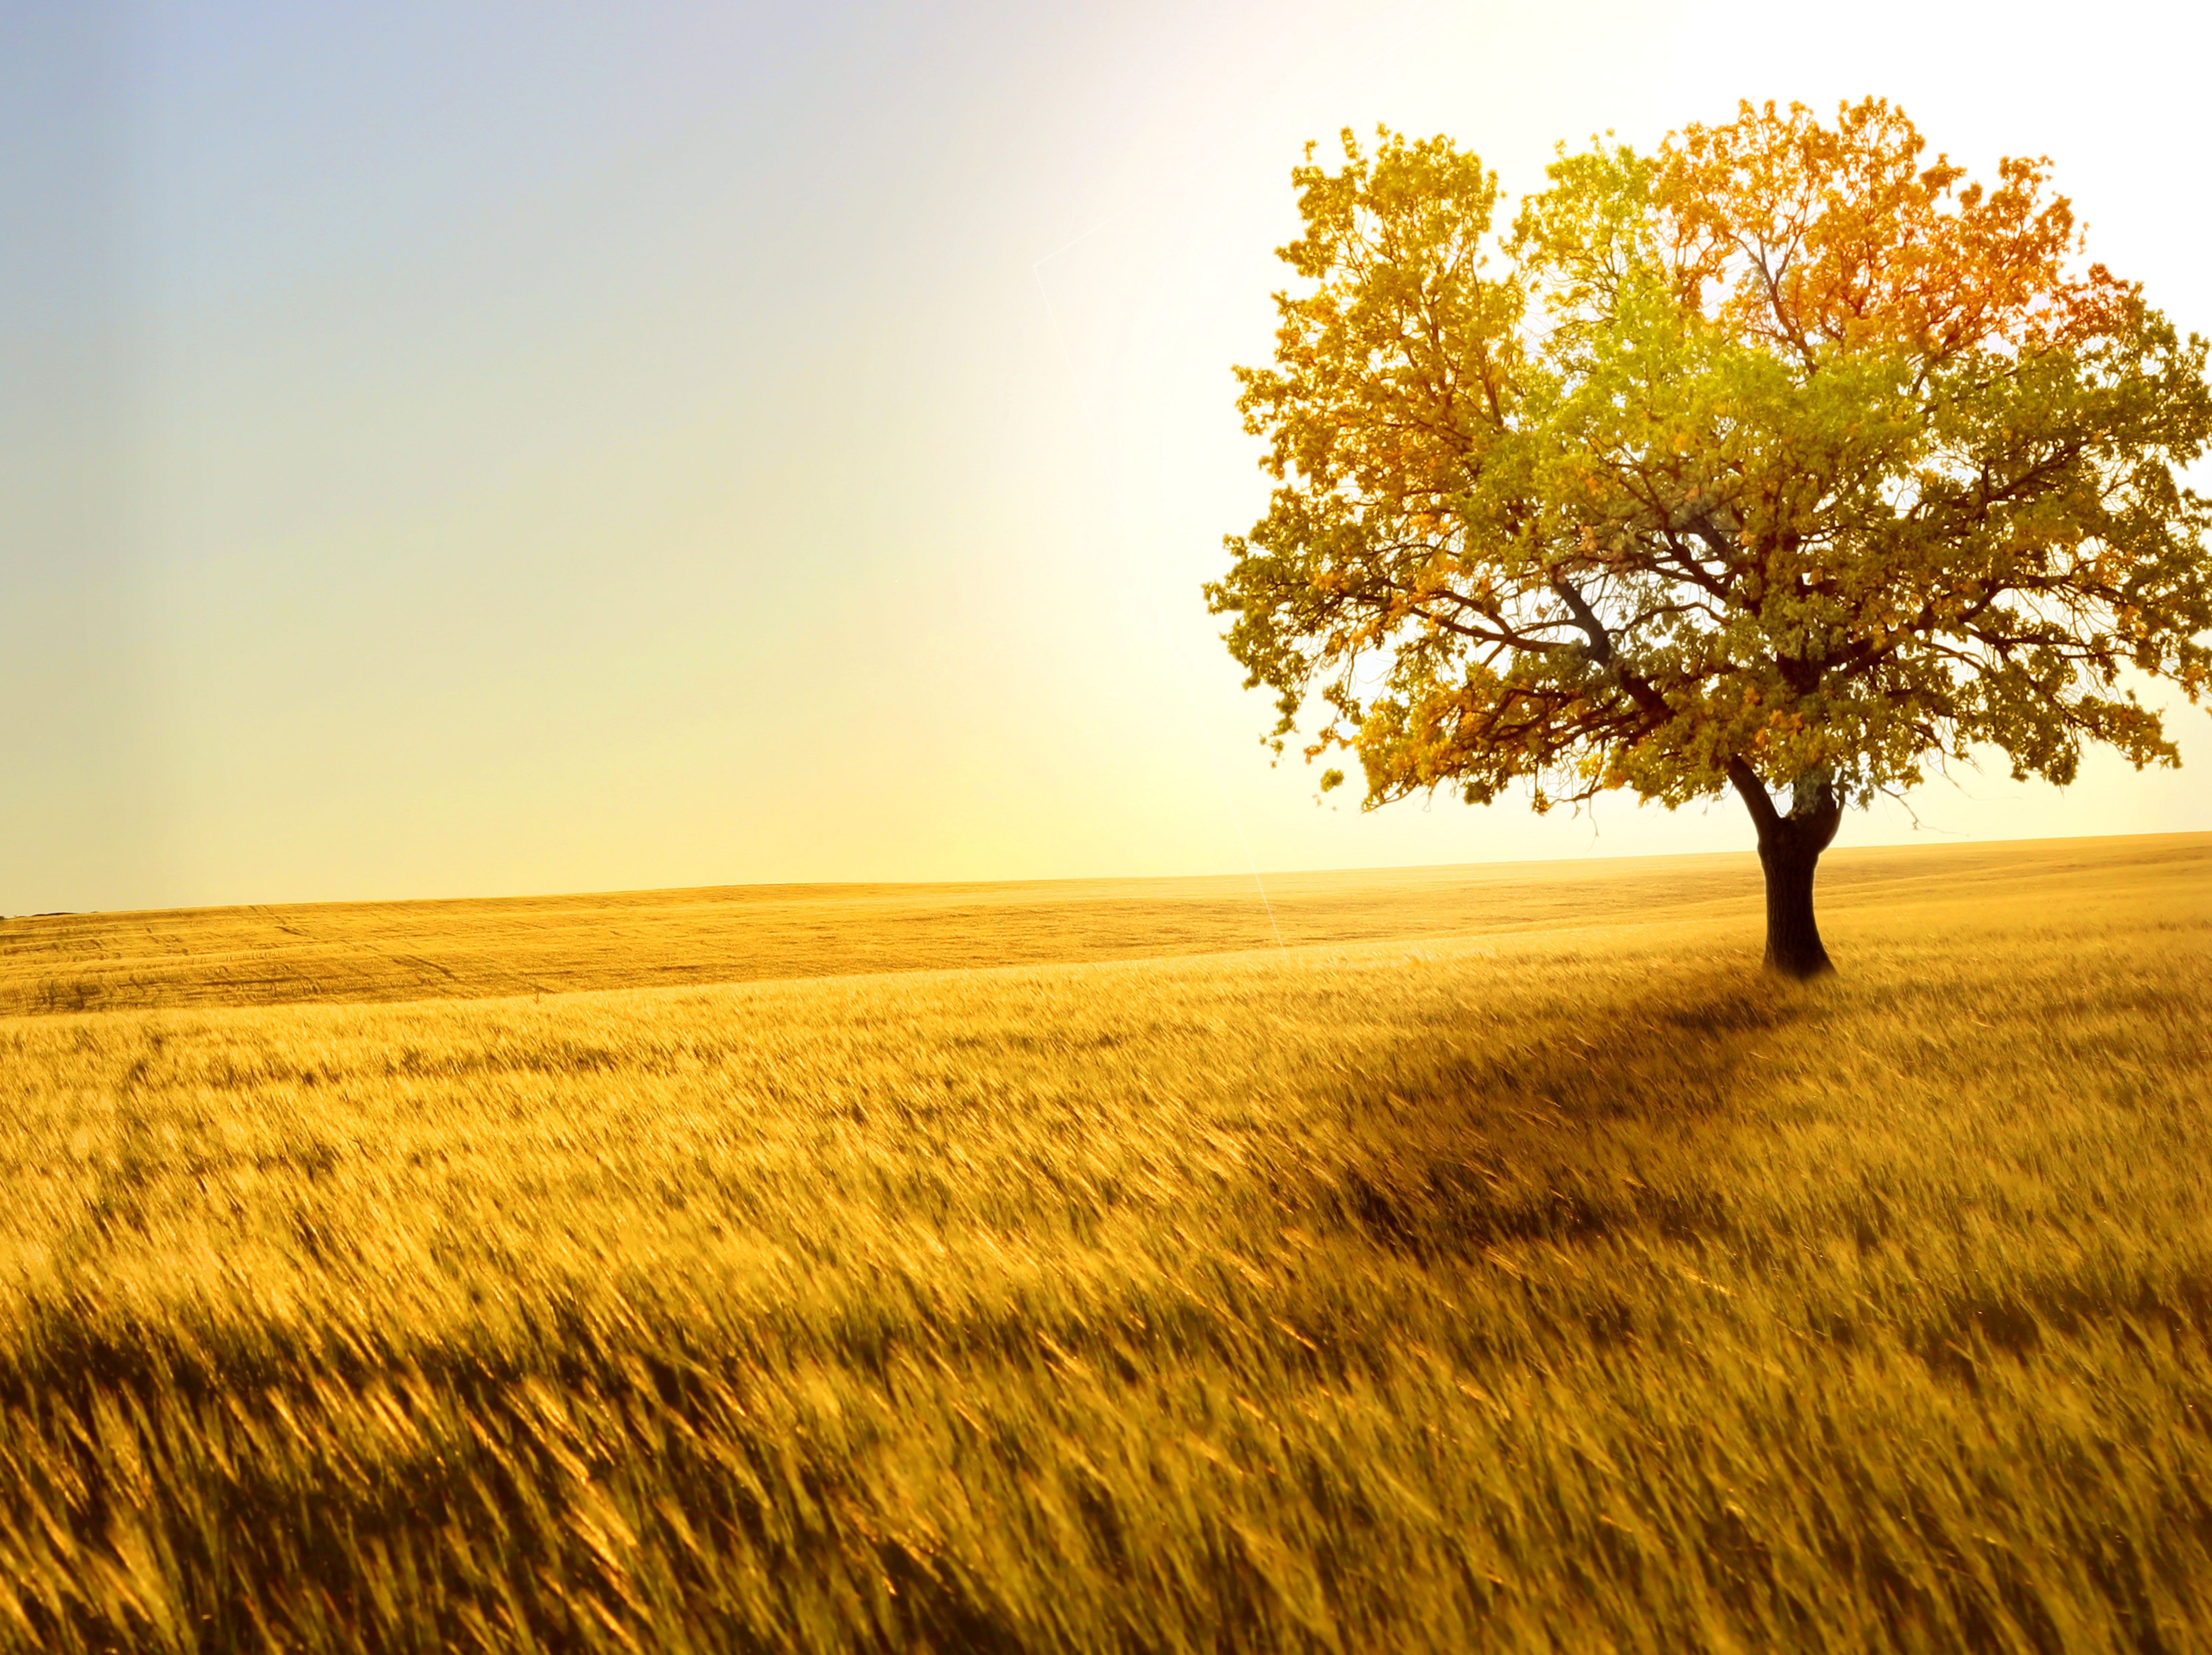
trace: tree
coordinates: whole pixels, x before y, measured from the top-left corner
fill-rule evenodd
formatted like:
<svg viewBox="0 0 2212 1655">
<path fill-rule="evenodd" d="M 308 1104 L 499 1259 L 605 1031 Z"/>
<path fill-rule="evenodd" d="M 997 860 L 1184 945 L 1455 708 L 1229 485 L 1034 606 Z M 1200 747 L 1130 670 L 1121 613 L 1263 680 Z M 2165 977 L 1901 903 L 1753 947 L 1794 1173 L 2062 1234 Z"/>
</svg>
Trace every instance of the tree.
<svg viewBox="0 0 2212 1655">
<path fill-rule="evenodd" d="M 1984 743 L 2008 756 L 2014 776 L 2070 782 L 2085 741 L 2107 742 L 2140 767 L 2179 754 L 2123 671 L 2206 690 L 2212 610 L 2207 503 L 2176 481 L 2212 435 L 2203 340 L 2181 337 L 2132 285 L 2080 260 L 2081 238 L 2042 160 L 2004 160 L 1988 189 L 1924 144 L 1902 111 L 1870 99 L 1823 125 L 1805 107 L 1741 105 L 1736 120 L 1674 133 L 1649 155 L 1603 143 L 1560 158 L 1500 238 L 1497 176 L 1443 137 L 1411 143 L 1385 130 L 1370 160 L 1346 131 L 1341 170 L 1295 169 L 1304 234 L 1279 251 L 1310 289 L 1281 294 L 1274 365 L 1238 370 L 1247 430 L 1267 439 L 1272 502 L 1206 593 L 1249 680 L 1279 692 L 1278 752 L 1311 698 L 1327 715 L 1305 756 L 1356 751 L 1369 806 L 1447 784 L 1476 804 L 1524 781 L 1538 812 L 1623 787 L 1672 807 L 1733 787 L 1752 813 L 1765 878 L 1769 968 L 1800 978 L 1831 969 L 1814 920 L 1813 873 L 1844 812 Z"/>
</svg>

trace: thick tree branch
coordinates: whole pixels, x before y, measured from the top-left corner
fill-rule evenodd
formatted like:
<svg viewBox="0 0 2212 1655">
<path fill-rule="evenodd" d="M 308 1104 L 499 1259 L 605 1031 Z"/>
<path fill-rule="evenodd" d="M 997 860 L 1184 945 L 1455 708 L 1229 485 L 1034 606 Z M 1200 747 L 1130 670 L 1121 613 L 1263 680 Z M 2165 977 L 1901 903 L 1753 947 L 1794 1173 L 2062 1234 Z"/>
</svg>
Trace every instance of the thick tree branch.
<svg viewBox="0 0 2212 1655">
<path fill-rule="evenodd" d="M 1779 825 L 1782 817 L 1756 773 L 1743 758 L 1731 758 L 1727 769 L 1728 777 L 1749 809 L 1759 836 L 1764 839 Z"/>
<path fill-rule="evenodd" d="M 1589 650 L 1594 661 L 1608 671 L 1653 725 L 1665 722 L 1671 711 L 1662 694 L 1649 681 L 1619 663 L 1612 637 L 1581 593 L 1563 576 L 1554 572 L 1551 585 L 1589 639 Z"/>
</svg>

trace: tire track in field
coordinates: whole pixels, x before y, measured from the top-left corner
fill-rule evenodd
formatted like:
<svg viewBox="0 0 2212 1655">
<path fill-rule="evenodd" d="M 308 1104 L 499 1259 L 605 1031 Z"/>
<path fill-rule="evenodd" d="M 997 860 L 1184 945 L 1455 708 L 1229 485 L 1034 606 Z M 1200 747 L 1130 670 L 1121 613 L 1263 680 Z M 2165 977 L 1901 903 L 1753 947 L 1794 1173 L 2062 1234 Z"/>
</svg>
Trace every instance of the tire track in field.
<svg viewBox="0 0 2212 1655">
<path fill-rule="evenodd" d="M 390 950 L 356 937 L 322 935 L 283 918 L 268 905 L 257 905 L 250 911 L 282 933 L 320 946 L 355 950 L 417 979 L 431 972 L 459 988 L 469 989 L 473 983 L 429 955 L 404 953 Z M 543 983 L 518 971 L 507 973 L 520 992 L 541 994 L 550 992 Z M 474 980 L 479 990 L 473 997 L 482 997 L 482 977 Z"/>
</svg>

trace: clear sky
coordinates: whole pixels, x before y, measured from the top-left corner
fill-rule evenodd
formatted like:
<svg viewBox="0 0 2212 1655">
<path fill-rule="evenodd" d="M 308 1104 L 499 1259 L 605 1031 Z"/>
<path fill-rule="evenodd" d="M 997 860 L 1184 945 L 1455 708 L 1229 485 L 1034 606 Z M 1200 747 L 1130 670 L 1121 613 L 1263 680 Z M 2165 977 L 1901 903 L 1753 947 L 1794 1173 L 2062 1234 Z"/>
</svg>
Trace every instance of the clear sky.
<svg viewBox="0 0 2212 1655">
<path fill-rule="evenodd" d="M 1266 360 L 1300 146 L 1346 125 L 1450 134 L 1528 191 L 1556 143 L 1609 128 L 1637 143 L 1753 99 L 1892 97 L 1957 159 L 2049 153 L 2101 257 L 2187 328 L 2212 331 L 2212 234 L 2202 210 L 2202 86 L 2212 13 L 2148 3 L 1471 3 L 1117 0 L 1096 5 L 204 0 L 0 0 L 0 912 L 821 879 L 1030 878 L 1321 867 L 1750 847 L 1740 805 L 1534 818 L 1523 805 L 1321 806 L 1311 770 L 1267 762 L 1265 697 L 1245 693 L 1197 593 L 1267 490 L 1234 412 L 1231 363 Z M 2067 794 L 1972 771 L 1916 799 L 1924 833 L 1972 837 L 2212 828 L 2212 724 L 2184 707 L 2179 775 L 2094 763 Z M 1846 819 L 1845 843 L 1911 838 L 1911 820 L 1891 807 Z"/>
</svg>

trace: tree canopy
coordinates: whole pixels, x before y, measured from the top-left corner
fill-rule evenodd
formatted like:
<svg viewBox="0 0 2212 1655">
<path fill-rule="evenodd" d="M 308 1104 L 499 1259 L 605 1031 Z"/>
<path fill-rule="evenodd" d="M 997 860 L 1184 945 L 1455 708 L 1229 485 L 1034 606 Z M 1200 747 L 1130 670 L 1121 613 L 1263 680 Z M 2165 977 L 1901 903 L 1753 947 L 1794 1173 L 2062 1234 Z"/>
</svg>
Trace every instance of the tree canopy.
<svg viewBox="0 0 2212 1655">
<path fill-rule="evenodd" d="M 1234 656 L 1279 697 L 1278 749 L 1316 697 L 1323 714 L 1307 757 L 1340 747 L 1358 756 L 1370 805 L 1443 784 L 1479 803 L 1524 782 L 1538 810 L 1620 788 L 1672 806 L 1735 785 L 1759 823 L 1833 819 L 1842 806 L 1921 782 L 1929 764 L 1993 745 L 2020 776 L 2071 782 L 2085 741 L 2107 742 L 2136 764 L 2179 762 L 2176 748 L 2124 670 L 2206 691 L 2212 605 L 2207 504 L 2177 479 L 2212 435 L 2205 350 L 2084 252 L 2069 202 L 2050 190 L 2048 161 L 2006 159 L 1986 186 L 1936 155 L 1899 109 L 1869 99 L 1824 125 L 1803 106 L 1743 106 L 1729 124 L 1683 128 L 1648 155 L 1605 142 L 1559 157 L 1502 234 L 1497 175 L 1442 137 L 1413 143 L 1384 130 L 1370 157 L 1346 131 L 1339 170 L 1307 161 L 1292 173 L 1305 233 L 1279 252 L 1307 286 L 1282 294 L 1273 365 L 1237 369 L 1247 429 L 1267 439 L 1273 498 L 1208 593 Z"/>
</svg>

